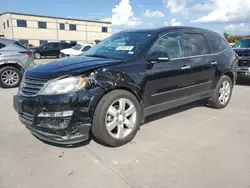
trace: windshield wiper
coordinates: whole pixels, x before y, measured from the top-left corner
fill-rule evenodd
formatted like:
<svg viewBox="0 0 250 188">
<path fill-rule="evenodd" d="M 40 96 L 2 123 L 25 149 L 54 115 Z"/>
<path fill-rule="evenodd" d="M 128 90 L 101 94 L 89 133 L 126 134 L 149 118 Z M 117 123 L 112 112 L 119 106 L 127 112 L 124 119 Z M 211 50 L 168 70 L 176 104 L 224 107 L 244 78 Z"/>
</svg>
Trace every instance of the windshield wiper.
<svg viewBox="0 0 250 188">
<path fill-rule="evenodd" d="M 102 58 L 109 59 L 107 56 L 94 54 L 92 55 L 85 55 L 88 57 L 93 57 Z"/>
</svg>

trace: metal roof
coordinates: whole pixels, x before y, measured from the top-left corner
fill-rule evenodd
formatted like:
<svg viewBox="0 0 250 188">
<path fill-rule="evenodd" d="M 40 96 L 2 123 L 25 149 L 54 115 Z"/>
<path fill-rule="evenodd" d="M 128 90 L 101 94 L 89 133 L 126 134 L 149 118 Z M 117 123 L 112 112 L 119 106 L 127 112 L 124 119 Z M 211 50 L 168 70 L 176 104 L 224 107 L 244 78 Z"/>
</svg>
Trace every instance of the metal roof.
<svg viewBox="0 0 250 188">
<path fill-rule="evenodd" d="M 21 13 L 13 12 L 3 12 L 5 13 L 1 13 L 0 16 L 6 14 L 11 14 L 20 15 L 29 16 L 33 16 L 45 18 L 61 19 L 76 21 L 84 21 L 91 22 L 102 23 L 111 24 L 111 22 L 98 20 L 91 20 L 79 19 L 67 18 L 63 17 L 47 16 L 32 14 Z"/>
</svg>

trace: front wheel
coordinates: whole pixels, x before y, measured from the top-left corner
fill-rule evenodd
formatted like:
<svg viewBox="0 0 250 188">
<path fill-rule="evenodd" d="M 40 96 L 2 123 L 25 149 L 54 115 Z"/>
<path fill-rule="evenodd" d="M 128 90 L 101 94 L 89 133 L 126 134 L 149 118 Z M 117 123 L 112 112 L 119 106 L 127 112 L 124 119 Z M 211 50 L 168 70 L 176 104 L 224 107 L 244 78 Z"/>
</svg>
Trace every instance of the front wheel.
<svg viewBox="0 0 250 188">
<path fill-rule="evenodd" d="M 220 109 L 226 107 L 228 104 L 231 98 L 233 89 L 233 84 L 231 78 L 226 75 L 223 75 L 220 79 L 213 94 L 213 95 L 209 101 L 210 106 L 214 108 Z"/>
<path fill-rule="evenodd" d="M 103 97 L 100 101 L 97 106 L 94 114 L 92 128 L 92 132 L 96 139 L 102 143 L 106 145 L 114 147 L 123 145 L 131 141 L 135 136 L 139 128 L 140 124 L 140 105 L 137 99 L 134 95 L 129 92 L 121 90 L 114 90 Z"/>
</svg>

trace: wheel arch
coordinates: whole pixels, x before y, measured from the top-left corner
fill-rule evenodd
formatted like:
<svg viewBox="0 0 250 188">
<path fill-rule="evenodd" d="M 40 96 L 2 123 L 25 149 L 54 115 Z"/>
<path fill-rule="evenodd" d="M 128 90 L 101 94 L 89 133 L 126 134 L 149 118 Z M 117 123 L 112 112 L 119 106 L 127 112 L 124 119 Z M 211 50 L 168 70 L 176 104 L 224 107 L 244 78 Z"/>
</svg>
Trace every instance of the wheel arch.
<svg viewBox="0 0 250 188">
<path fill-rule="evenodd" d="M 235 76 L 231 70 L 228 70 L 224 72 L 221 76 L 221 77 L 225 75 L 229 77 L 231 79 L 233 86 L 235 83 Z"/>
<path fill-rule="evenodd" d="M 139 103 L 141 108 L 140 110 L 141 112 L 140 116 L 141 118 L 140 120 L 143 124 L 144 120 L 144 106 L 142 97 L 140 93 L 140 87 L 135 84 L 128 76 L 123 73 L 119 72 L 110 72 L 106 70 L 105 69 L 105 73 L 104 76 L 102 71 L 100 72 L 95 72 L 93 78 L 89 79 L 91 80 L 101 88 L 101 93 L 97 98 L 92 104 L 91 111 L 91 116 L 92 118 L 94 114 L 97 106 L 100 101 L 104 96 L 113 91 L 118 90 L 122 90 L 130 92 L 131 94 L 135 96 Z M 106 75 L 108 75 L 111 74 L 113 75 L 107 79 Z M 105 78 L 105 81 L 102 80 L 102 76 L 106 77 Z M 100 75 L 101 79 L 97 79 Z M 109 78 L 113 77 L 112 78 L 112 79 Z"/>
<path fill-rule="evenodd" d="M 11 64 L 4 64 L 0 65 L 0 69 L 4 68 L 5 67 L 13 67 L 18 69 L 21 73 L 22 75 L 24 73 L 24 69 L 17 63 L 13 63 Z"/>
</svg>

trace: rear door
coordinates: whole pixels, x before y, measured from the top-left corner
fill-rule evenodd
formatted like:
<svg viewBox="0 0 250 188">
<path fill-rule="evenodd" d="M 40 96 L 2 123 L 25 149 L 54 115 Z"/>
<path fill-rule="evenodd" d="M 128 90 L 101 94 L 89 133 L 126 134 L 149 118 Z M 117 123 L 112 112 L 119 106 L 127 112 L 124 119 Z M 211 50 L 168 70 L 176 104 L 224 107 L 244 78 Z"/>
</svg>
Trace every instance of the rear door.
<svg viewBox="0 0 250 188">
<path fill-rule="evenodd" d="M 211 89 L 213 79 L 215 78 L 215 64 L 218 62 L 212 58 L 209 46 L 206 38 L 202 33 L 196 32 L 185 32 L 183 36 L 185 45 L 191 64 L 192 69 L 191 70 L 193 78 L 192 77 L 193 82 L 192 93 L 195 94 L 202 93 L 207 91 Z"/>
<path fill-rule="evenodd" d="M 58 56 L 60 53 L 60 44 L 58 43 L 53 43 L 52 50 L 51 52 L 52 56 Z"/>
</svg>

